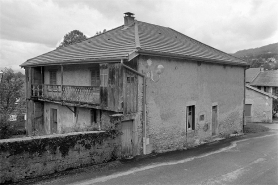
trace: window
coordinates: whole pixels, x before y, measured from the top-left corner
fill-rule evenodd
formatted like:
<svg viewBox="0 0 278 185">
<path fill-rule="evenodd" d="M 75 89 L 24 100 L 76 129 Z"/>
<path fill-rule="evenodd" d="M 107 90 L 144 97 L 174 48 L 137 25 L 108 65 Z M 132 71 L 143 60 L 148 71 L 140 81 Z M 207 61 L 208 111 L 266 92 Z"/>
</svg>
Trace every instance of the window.
<svg viewBox="0 0 278 185">
<path fill-rule="evenodd" d="M 278 96 L 278 87 L 272 87 L 274 88 L 273 91 L 275 93 L 272 93 L 276 96 Z"/>
<path fill-rule="evenodd" d="M 267 92 L 267 88 L 268 87 L 264 86 L 264 92 Z"/>
<path fill-rule="evenodd" d="M 252 104 L 245 104 L 245 116 L 251 116 L 251 110 Z"/>
<path fill-rule="evenodd" d="M 135 81 L 134 77 L 135 78 L 134 76 L 129 76 L 131 77 L 127 77 L 127 83 L 134 83 Z"/>
<path fill-rule="evenodd" d="M 57 72 L 55 71 L 49 71 L 50 75 L 50 81 L 49 81 L 51 85 L 56 85 L 57 83 Z"/>
<path fill-rule="evenodd" d="M 193 105 L 191 106 L 187 106 L 186 111 L 187 112 L 186 115 L 187 115 L 186 122 L 187 130 L 195 130 L 195 106 Z"/>
<path fill-rule="evenodd" d="M 261 90 L 261 87 L 259 86 L 256 87 L 260 90 Z"/>
<path fill-rule="evenodd" d="M 108 85 L 108 68 L 104 69 L 101 69 L 100 72 L 100 79 L 101 83 L 100 86 L 105 87 L 109 86 Z"/>
<path fill-rule="evenodd" d="M 100 72 L 99 68 L 93 68 L 91 71 L 91 86 L 100 86 Z"/>
</svg>

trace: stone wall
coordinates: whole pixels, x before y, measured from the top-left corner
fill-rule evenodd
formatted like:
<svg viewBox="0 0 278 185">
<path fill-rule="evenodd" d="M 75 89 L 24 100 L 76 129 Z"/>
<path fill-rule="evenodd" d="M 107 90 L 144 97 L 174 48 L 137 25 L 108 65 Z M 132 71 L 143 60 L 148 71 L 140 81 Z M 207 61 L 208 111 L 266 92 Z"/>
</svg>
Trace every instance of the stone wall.
<svg viewBox="0 0 278 185">
<path fill-rule="evenodd" d="M 93 131 L 81 133 L 81 132 L 65 134 L 61 134 L 23 138 L 0 140 L 0 183 L 9 182 L 16 182 L 26 178 L 32 178 L 57 172 L 72 168 L 75 168 L 88 165 L 98 164 L 113 160 L 120 155 L 119 148 L 119 139 L 117 131 L 111 130 L 106 132 L 100 131 Z"/>
<path fill-rule="evenodd" d="M 244 92 L 244 68 L 235 66 L 211 64 L 205 62 L 199 63 L 190 61 L 158 57 L 151 57 L 141 56 L 139 60 L 139 72 L 147 76 L 147 93 L 146 97 L 147 101 L 147 134 L 149 138 L 149 142 L 148 149 L 157 152 L 162 152 L 187 148 L 198 144 L 212 137 L 212 106 L 216 105 L 218 109 L 216 135 L 223 135 L 242 132 L 243 122 Z M 196 130 L 186 130 L 186 106 L 195 105 L 195 120 Z M 161 65 L 164 67 L 162 73 L 157 73 L 158 69 Z"/>
</svg>

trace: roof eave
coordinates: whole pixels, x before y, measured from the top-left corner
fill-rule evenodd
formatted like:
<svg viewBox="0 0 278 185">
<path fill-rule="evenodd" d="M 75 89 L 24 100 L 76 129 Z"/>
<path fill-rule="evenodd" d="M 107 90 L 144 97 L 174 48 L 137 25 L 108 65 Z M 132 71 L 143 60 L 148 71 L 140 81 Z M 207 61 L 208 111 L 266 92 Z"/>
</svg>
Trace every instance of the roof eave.
<svg viewBox="0 0 278 185">
<path fill-rule="evenodd" d="M 278 99 L 278 97 L 276 96 L 265 92 L 253 87 L 250 85 L 246 84 L 246 87 L 260 93 L 275 99 Z"/>
<path fill-rule="evenodd" d="M 126 56 L 121 56 L 123 57 L 108 58 L 104 58 L 90 59 L 78 60 L 62 61 L 64 62 L 59 61 L 51 63 L 32 64 L 30 64 L 23 65 L 24 63 L 21 65 L 19 66 L 22 67 L 32 67 L 45 66 L 62 65 L 69 65 L 80 64 L 97 63 L 101 62 L 110 63 L 117 63 L 121 61 L 123 59 L 128 59 L 128 57 Z M 26 63 L 28 61 L 27 59 Z"/>
<path fill-rule="evenodd" d="M 143 49 L 137 51 L 137 52 L 142 55 L 148 55 L 155 56 L 168 57 L 180 59 L 188 59 L 188 60 L 201 62 L 212 63 L 226 65 L 238 66 L 245 67 L 245 68 L 251 66 L 246 63 L 233 63 L 226 61 L 220 60 L 206 59 L 208 58 L 195 57 L 186 55 L 174 54 L 172 53 L 158 52 L 146 50 L 141 50 Z"/>
</svg>

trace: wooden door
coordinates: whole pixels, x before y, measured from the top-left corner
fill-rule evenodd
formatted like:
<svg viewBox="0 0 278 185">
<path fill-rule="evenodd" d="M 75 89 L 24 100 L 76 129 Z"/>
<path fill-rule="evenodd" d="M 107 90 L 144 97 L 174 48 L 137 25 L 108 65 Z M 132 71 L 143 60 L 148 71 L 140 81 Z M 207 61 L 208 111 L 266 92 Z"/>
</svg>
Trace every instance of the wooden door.
<svg viewBox="0 0 278 185">
<path fill-rule="evenodd" d="M 212 106 L 212 135 L 216 135 L 217 123 L 217 106 Z"/>
<path fill-rule="evenodd" d="M 57 133 L 57 109 L 49 109 L 51 110 L 50 113 L 50 127 L 51 133 Z"/>
<path fill-rule="evenodd" d="M 128 114 L 131 113 L 137 112 L 137 87 L 138 89 L 137 80 L 137 75 L 132 72 L 128 70 L 124 70 L 126 71 L 125 76 L 125 96 L 124 109 L 124 113 Z"/>
<path fill-rule="evenodd" d="M 43 117 L 44 115 L 43 116 L 44 107 L 44 103 L 42 102 L 34 102 L 34 119 L 33 117 L 34 125 L 34 130 L 37 130 L 35 131 L 39 133 L 37 134 L 42 134 L 44 135 L 46 133 L 45 130 Z"/>
<path fill-rule="evenodd" d="M 122 157 L 127 158 L 127 157 L 131 157 L 133 154 L 133 140 L 132 142 L 133 134 L 133 122 L 131 119 L 130 121 L 126 121 L 122 122 L 122 133 L 121 137 L 122 149 Z"/>
</svg>

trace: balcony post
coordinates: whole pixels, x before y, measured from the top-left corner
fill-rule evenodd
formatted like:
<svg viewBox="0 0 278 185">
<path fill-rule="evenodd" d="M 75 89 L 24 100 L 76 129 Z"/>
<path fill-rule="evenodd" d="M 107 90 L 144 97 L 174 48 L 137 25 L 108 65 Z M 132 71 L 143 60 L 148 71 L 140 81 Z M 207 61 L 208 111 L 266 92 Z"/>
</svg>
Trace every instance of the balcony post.
<svg viewBox="0 0 278 185">
<path fill-rule="evenodd" d="M 63 97 L 64 92 L 63 91 L 63 65 L 61 65 L 61 100 L 65 99 Z"/>
</svg>

